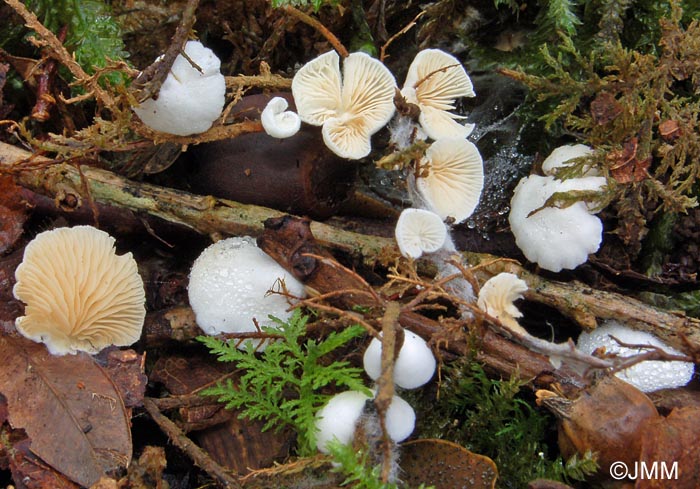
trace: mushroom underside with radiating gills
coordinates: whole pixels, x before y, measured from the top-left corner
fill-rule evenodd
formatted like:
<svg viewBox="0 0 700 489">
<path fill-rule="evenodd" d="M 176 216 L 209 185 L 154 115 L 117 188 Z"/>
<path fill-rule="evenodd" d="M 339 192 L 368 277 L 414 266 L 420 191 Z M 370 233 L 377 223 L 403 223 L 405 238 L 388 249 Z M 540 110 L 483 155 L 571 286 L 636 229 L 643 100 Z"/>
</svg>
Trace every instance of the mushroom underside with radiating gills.
<svg viewBox="0 0 700 489">
<path fill-rule="evenodd" d="M 243 134 L 235 138 L 197 145 L 190 148 L 183 156 L 188 162 L 191 190 L 203 195 L 211 195 L 247 204 L 261 205 L 297 215 L 305 215 L 318 219 L 326 218 L 334 214 L 353 192 L 358 166 L 339 157 L 326 148 L 316 127 L 303 126 L 292 138 L 275 139 L 264 133 L 259 132 Z M 255 95 L 243 97 L 235 106 L 236 120 L 257 120 L 271 98 L 278 97 L 285 98 L 293 111 L 294 107 L 290 93 L 273 93 L 268 95 Z"/>
<path fill-rule="evenodd" d="M 573 269 L 587 261 L 588 255 L 597 251 L 602 239 L 602 222 L 597 216 L 593 215 L 585 202 L 579 201 L 565 208 L 549 207 L 541 208 L 554 193 L 581 190 L 597 191 L 602 189 L 606 182 L 604 177 L 586 177 L 560 181 L 551 176 L 544 177 L 532 175 L 521 180 L 515 188 L 511 203 L 509 222 L 517 245 L 528 260 L 547 270 L 558 272 L 564 269 Z"/>
<path fill-rule="evenodd" d="M 477 147 L 471 142 L 458 138 L 445 138 L 436 141 L 430 145 L 420 163 L 420 167 L 415 182 L 416 188 L 419 195 L 414 197 L 421 205 L 415 206 L 424 207 L 434 212 L 444 220 L 450 218 L 456 223 L 460 223 L 467 219 L 474 211 L 479 202 L 484 183 L 483 168 L 483 162 Z"/>
<path fill-rule="evenodd" d="M 387 124 L 395 112 L 394 99 L 396 87 L 395 79 L 391 73 L 380 61 L 360 52 L 350 54 L 343 61 L 342 77 L 339 56 L 333 51 L 329 51 L 308 62 L 295 75 L 292 82 L 292 92 L 299 116 L 303 122 L 316 126 L 322 126 L 323 139 L 327 147 L 340 157 L 348 159 L 359 159 L 369 155 L 371 148 L 371 136 Z"/>
<path fill-rule="evenodd" d="M 405 97 L 407 102 L 417 105 L 420 110 L 419 121 L 422 128 L 430 139 L 437 140 L 443 138 L 458 138 L 463 139 L 470 135 L 474 128 L 474 124 L 460 124 L 455 120 L 466 118 L 449 112 L 455 109 L 455 103 L 458 98 L 475 96 L 472 83 L 460 61 L 452 55 L 438 49 L 424 49 L 417 54 L 410 66 L 401 93 Z"/>
<path fill-rule="evenodd" d="M 78 226 L 71 228 L 59 228 L 38 234 L 25 248 L 23 261 L 15 271 L 16 283 L 13 289 L 14 296 L 26 304 L 25 315 L 16 319 L 17 331 L 35 341 L 44 343 L 52 354 L 59 355 L 81 351 L 93 354 L 110 345 L 127 346 L 139 340 L 145 316 L 145 292 L 137 265 L 131 254 L 117 255 L 114 248 L 115 238 L 91 226 Z"/>
<path fill-rule="evenodd" d="M 220 72 L 220 61 L 209 48 L 204 47 L 199 41 L 187 41 L 183 51 L 198 67 L 193 66 L 184 56 L 178 55 L 160 89 L 157 99 L 151 98 L 132 108 L 143 122 L 152 129 L 166 133 L 183 136 L 201 133 L 209 129 L 222 112 L 224 106 L 226 89 L 224 76 Z"/>
<path fill-rule="evenodd" d="M 577 341 L 577 348 L 585 353 L 591 354 L 599 348 L 604 348 L 606 354 L 615 354 L 624 357 L 643 353 L 647 350 L 622 346 L 614 338 L 630 345 L 649 345 L 657 347 L 672 355 L 681 355 L 681 352 L 667 345 L 653 335 L 642 331 L 635 330 L 615 320 L 609 320 L 591 332 L 582 332 Z M 694 366 L 692 362 L 675 361 L 645 360 L 615 374 L 618 378 L 631 384 L 643 392 L 651 392 L 662 389 L 680 387 L 685 385 L 692 379 L 694 372 Z"/>
<path fill-rule="evenodd" d="M 417 259 L 424 253 L 429 253 L 436 252 L 444 246 L 448 237 L 447 227 L 438 215 L 430 211 L 422 209 L 409 208 L 402 211 L 395 227 L 395 238 L 401 254 L 407 257 Z"/>
<path fill-rule="evenodd" d="M 217 242 L 205 249 L 195 261 L 191 269 L 188 290 L 190 304 L 195 314 L 197 323 L 207 335 L 216 335 L 222 333 L 253 333 L 258 331 L 254 320 L 261 326 L 274 327 L 276 323 L 268 317 L 273 316 L 283 321 L 287 320 L 291 317 L 290 304 L 286 294 L 267 293 L 272 290 L 286 293 L 293 297 L 303 298 L 305 294 L 304 286 L 259 248 L 252 237 L 231 237 Z M 262 342 L 259 347 L 263 349 L 266 343 Z"/>
<path fill-rule="evenodd" d="M 504 326 L 514 331 L 521 333 L 527 333 L 518 323 L 517 319 L 523 316 L 514 303 L 516 300 L 521 299 L 528 288 L 526 283 L 515 275 L 511 273 L 503 272 L 487 280 L 481 288 L 478 295 L 477 304 L 480 309 L 495 318 L 499 319 Z"/>
</svg>

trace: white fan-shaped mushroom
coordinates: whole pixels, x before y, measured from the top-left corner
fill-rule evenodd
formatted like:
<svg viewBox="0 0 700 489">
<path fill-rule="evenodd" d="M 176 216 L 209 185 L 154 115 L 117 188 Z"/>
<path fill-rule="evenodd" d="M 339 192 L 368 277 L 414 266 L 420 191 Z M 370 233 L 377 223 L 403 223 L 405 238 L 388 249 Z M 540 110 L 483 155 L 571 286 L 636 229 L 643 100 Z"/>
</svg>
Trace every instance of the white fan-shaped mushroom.
<svg viewBox="0 0 700 489">
<path fill-rule="evenodd" d="M 524 330 L 515 319 L 523 316 L 514 304 L 515 301 L 522 298 L 522 295 L 528 288 L 526 283 L 515 275 L 511 273 L 503 272 L 489 279 L 480 289 L 477 304 L 480 309 L 491 316 L 500 320 L 503 325 L 519 332 L 524 332 Z"/>
<path fill-rule="evenodd" d="M 606 182 L 604 177 L 589 177 L 560 181 L 551 176 L 545 177 L 532 175 L 521 180 L 516 187 L 511 202 L 509 221 L 516 243 L 527 259 L 550 271 L 558 272 L 562 269 L 572 269 L 588 260 L 588 255 L 598 250 L 602 237 L 602 224 L 599 218 L 591 214 L 585 202 L 577 202 L 565 208 L 550 207 L 540 209 L 550 197 L 555 193 L 576 190 L 600 190 Z"/>
<path fill-rule="evenodd" d="M 429 137 L 436 140 L 445 137 L 465 138 L 470 135 L 474 128 L 473 124 L 462 125 L 454 120 L 464 118 L 448 111 L 455 109 L 455 100 L 460 97 L 471 97 L 475 96 L 471 81 L 460 61 L 453 56 L 438 49 L 426 49 L 417 54 L 410 66 L 401 92 L 408 102 L 418 105 L 421 111 L 419 122 Z"/>
<path fill-rule="evenodd" d="M 261 113 L 261 122 L 264 129 L 267 134 L 275 138 L 287 138 L 292 136 L 299 131 L 301 123 L 301 119 L 295 112 L 286 110 L 288 107 L 288 101 L 281 97 L 274 97 L 268 103 Z"/>
<path fill-rule="evenodd" d="M 425 156 L 421 162 L 421 174 L 416 179 L 416 186 L 427 207 L 443 219 L 453 217 L 456 223 L 461 223 L 472 214 L 479 202 L 484 180 L 482 158 L 477 148 L 473 143 L 460 138 L 446 138 L 435 141 L 427 150 Z"/>
<path fill-rule="evenodd" d="M 588 146 L 581 144 L 575 144 L 573 145 L 565 145 L 555 148 L 550 154 L 542 163 L 542 170 L 545 175 L 550 175 L 554 176 L 557 170 L 571 164 L 570 161 L 574 159 L 593 155 L 594 150 Z M 588 167 L 582 176 L 601 176 L 597 169 L 593 167 Z"/>
<path fill-rule="evenodd" d="M 284 281 L 285 288 L 292 296 L 303 297 L 305 293 L 304 285 L 285 270 L 274 260 L 262 251 L 251 237 L 233 237 L 216 242 L 205 249 L 195 261 L 191 269 L 188 290 L 190 304 L 195 314 L 197 323 L 207 335 L 238 332 L 253 332 L 257 331 L 254 319 L 262 326 L 273 326 L 277 324 L 268 319 L 270 315 L 282 320 L 288 320 L 291 316 L 287 299 L 281 294 L 267 294 L 280 280 Z"/>
<path fill-rule="evenodd" d="M 156 99 L 148 99 L 132 109 L 146 125 L 158 131 L 183 136 L 205 132 L 221 114 L 225 101 L 225 80 L 220 71 L 220 61 L 211 50 L 205 47 L 199 41 L 188 41 L 185 46 L 184 52 L 202 71 L 197 70 L 184 56 L 179 55 L 173 64 L 170 72 L 163 83 Z"/>
<path fill-rule="evenodd" d="M 446 226 L 440 217 L 433 212 L 422 209 L 409 208 L 402 211 L 395 228 L 395 236 L 397 244 L 402 255 L 408 257 L 416 259 L 420 257 L 423 253 L 430 253 L 439 250 L 445 243 L 447 236 L 447 230 Z"/>
<path fill-rule="evenodd" d="M 625 343 L 633 345 L 649 345 L 658 347 L 670 354 L 679 355 L 683 353 L 667 345 L 654 335 L 644 332 L 635 330 L 615 320 L 609 320 L 591 332 L 583 332 L 577 341 L 577 347 L 585 353 L 592 354 L 596 349 L 604 347 L 606 353 L 612 353 L 624 357 L 642 353 L 647 350 L 621 346 L 612 336 Z M 685 385 L 692 379 L 694 372 L 694 366 L 693 362 L 647 360 L 636 364 L 615 374 L 619 378 L 633 385 L 644 392 L 651 392 L 662 389 L 679 387 Z"/>
<path fill-rule="evenodd" d="M 337 155 L 350 159 L 358 159 L 367 156 L 371 149 L 371 136 L 389 122 L 395 110 L 393 99 L 395 92 L 395 80 L 390 71 L 379 61 L 364 53 L 352 53 L 344 61 L 342 81 L 339 65 L 339 56 L 332 51 L 321 55 L 303 66 L 297 73 L 292 82 L 292 91 L 299 116 L 301 120 L 313 125 L 322 126 L 322 132 L 325 144 Z"/>
<path fill-rule="evenodd" d="M 51 353 L 59 355 L 81 351 L 96 353 L 109 345 L 124 346 L 129 345 L 139 340 L 145 316 L 145 292 L 136 263 L 130 253 L 119 256 L 115 253 L 113 237 L 91 226 L 78 226 L 71 228 L 60 228 L 40 233 L 26 246 L 23 260 L 15 272 L 16 282 L 13 291 L 15 297 L 26 304 L 25 316 L 17 318 L 16 325 L 18 331 L 32 340 L 45 343 Z"/>
</svg>

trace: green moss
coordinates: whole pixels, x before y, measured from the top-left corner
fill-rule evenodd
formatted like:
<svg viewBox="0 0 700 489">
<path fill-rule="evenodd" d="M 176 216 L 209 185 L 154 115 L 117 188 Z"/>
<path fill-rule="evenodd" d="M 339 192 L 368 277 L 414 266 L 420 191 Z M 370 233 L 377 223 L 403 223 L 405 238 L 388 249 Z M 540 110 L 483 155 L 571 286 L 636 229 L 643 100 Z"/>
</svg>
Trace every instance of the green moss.
<svg viewBox="0 0 700 489">
<path fill-rule="evenodd" d="M 418 400 L 418 422 L 417 431 L 419 436 L 447 439 L 460 444 L 472 451 L 492 458 L 499 470 L 498 488 L 525 487 L 530 480 L 543 477 L 561 481 L 578 480 L 595 470 L 595 464 L 591 456 L 565 462 L 552 451 L 546 442 L 555 435 L 555 421 L 550 414 L 533 406 L 533 400 L 525 398 L 522 381 L 515 378 L 504 380 L 490 379 L 479 363 L 468 363 L 460 367 L 448 367 L 443 372 L 443 378 L 438 400 Z"/>
</svg>

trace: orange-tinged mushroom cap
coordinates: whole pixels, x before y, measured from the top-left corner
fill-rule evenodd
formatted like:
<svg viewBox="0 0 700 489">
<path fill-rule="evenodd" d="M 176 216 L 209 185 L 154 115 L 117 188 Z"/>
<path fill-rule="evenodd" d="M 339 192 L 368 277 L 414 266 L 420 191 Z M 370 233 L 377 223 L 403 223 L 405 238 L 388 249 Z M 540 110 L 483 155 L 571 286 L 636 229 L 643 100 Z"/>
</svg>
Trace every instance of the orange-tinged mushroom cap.
<svg viewBox="0 0 700 489">
<path fill-rule="evenodd" d="M 110 235 L 91 226 L 78 226 L 71 228 L 60 228 L 41 233 L 25 247 L 23 261 L 15 272 L 16 282 L 13 291 L 15 297 L 26 304 L 25 315 L 15 321 L 18 331 L 32 340 L 45 343 L 51 353 L 59 355 L 81 351 L 96 353 L 109 345 L 124 346 L 139 340 L 145 316 L 145 292 L 136 264 L 130 253 L 119 256 L 115 254 L 114 239 Z"/>
</svg>

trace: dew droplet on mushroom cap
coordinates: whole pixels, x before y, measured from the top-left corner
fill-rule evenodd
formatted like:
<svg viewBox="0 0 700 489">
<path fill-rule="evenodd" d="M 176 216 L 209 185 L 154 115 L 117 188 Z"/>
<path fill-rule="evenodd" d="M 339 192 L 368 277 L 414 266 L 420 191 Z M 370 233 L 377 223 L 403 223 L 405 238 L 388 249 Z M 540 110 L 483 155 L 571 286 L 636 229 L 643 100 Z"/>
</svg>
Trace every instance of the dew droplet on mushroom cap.
<svg viewBox="0 0 700 489">
<path fill-rule="evenodd" d="M 40 233 L 25 248 L 23 260 L 15 272 L 16 283 L 13 289 L 14 296 L 26 304 L 25 315 L 16 319 L 17 331 L 34 341 L 45 343 L 51 353 L 58 355 L 83 351 L 93 354 L 110 345 L 127 346 L 139 340 L 145 316 L 145 292 L 137 265 L 131 254 L 117 255 L 114 248 L 115 239 L 106 233 L 91 226 L 78 226 L 71 228 L 60 228 Z"/>
</svg>

